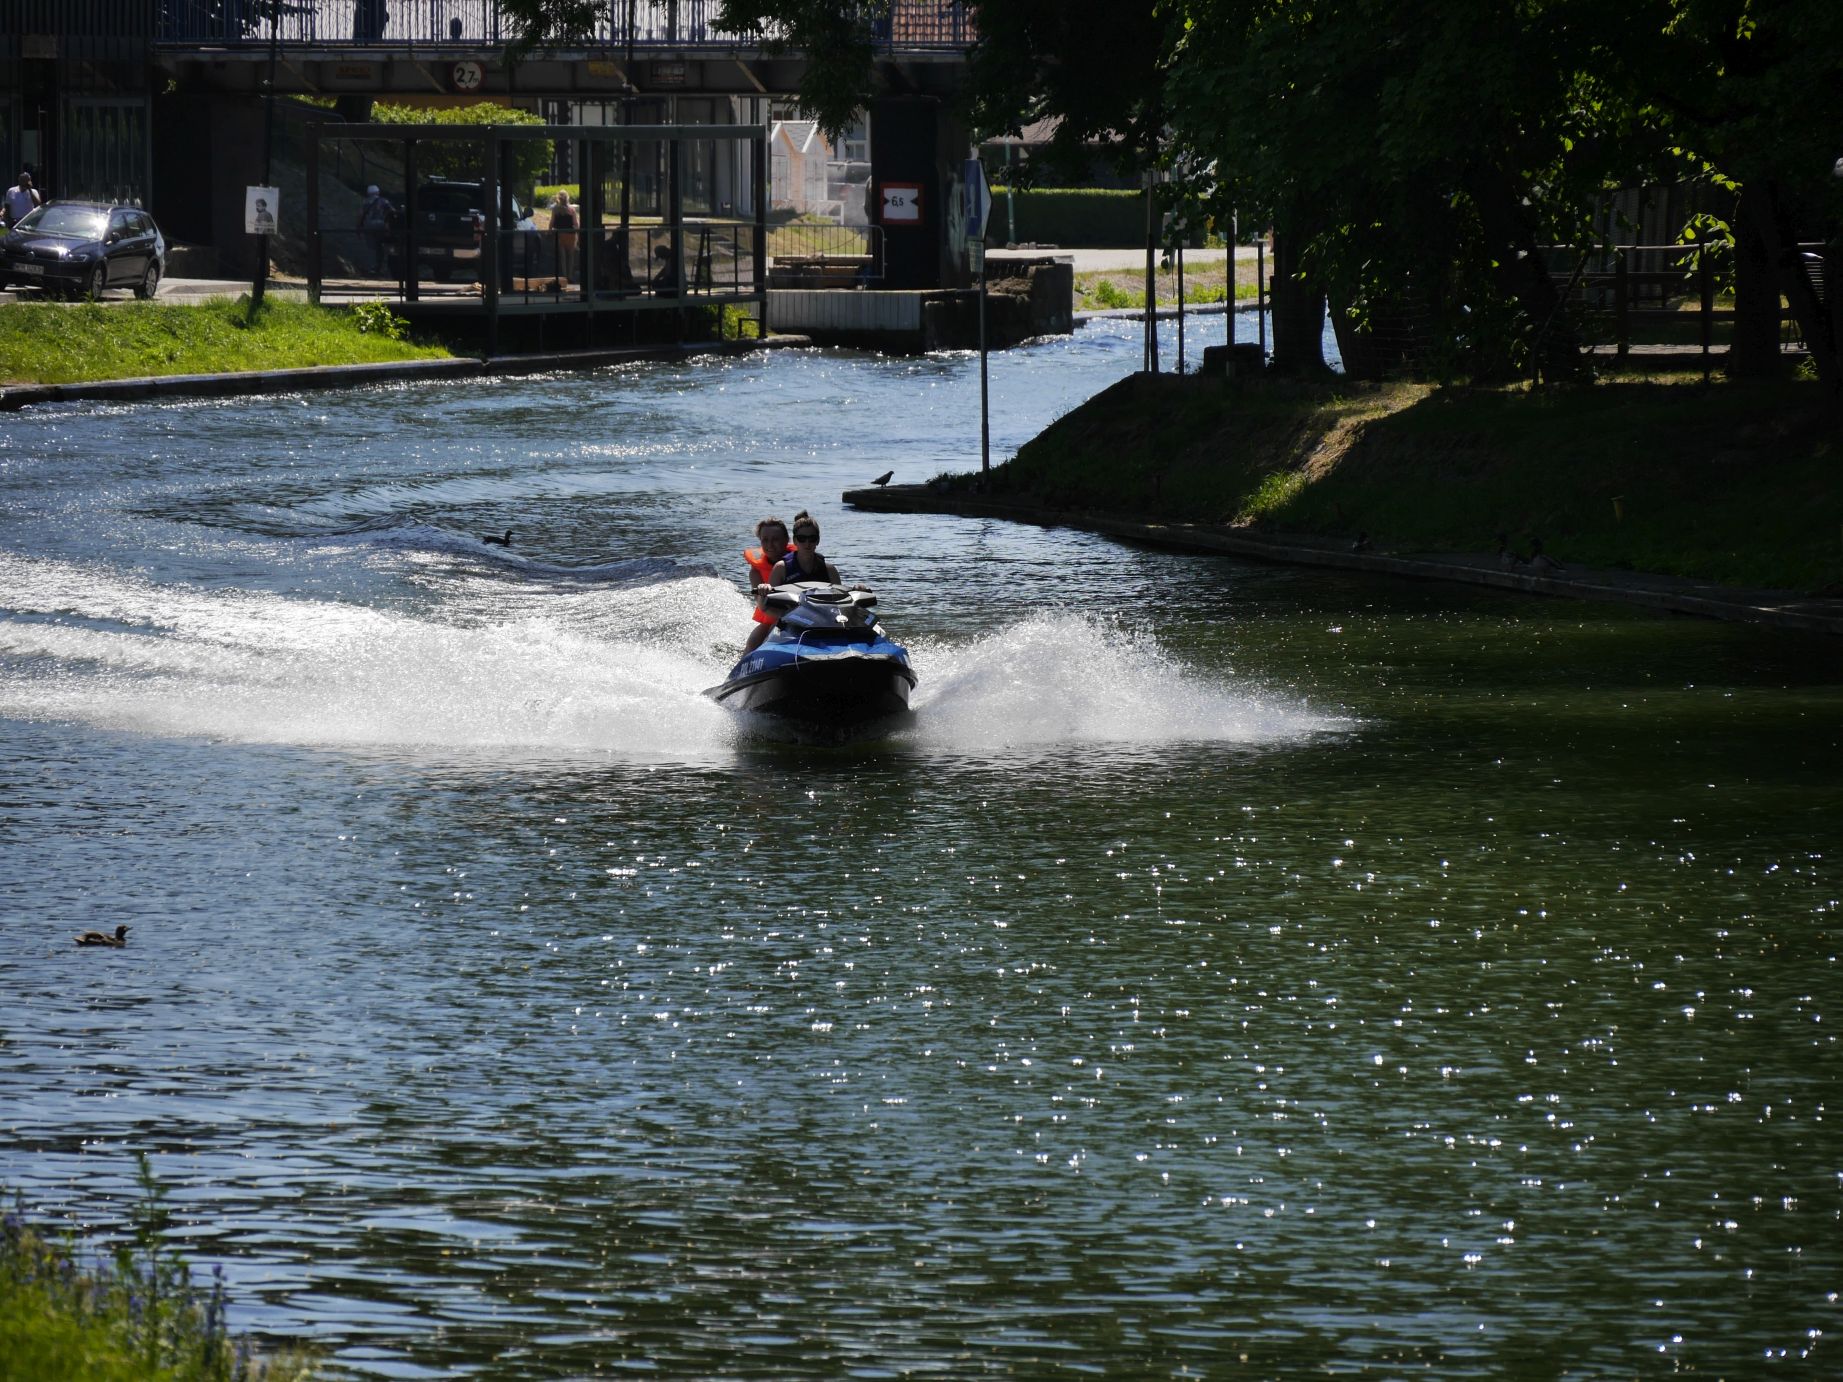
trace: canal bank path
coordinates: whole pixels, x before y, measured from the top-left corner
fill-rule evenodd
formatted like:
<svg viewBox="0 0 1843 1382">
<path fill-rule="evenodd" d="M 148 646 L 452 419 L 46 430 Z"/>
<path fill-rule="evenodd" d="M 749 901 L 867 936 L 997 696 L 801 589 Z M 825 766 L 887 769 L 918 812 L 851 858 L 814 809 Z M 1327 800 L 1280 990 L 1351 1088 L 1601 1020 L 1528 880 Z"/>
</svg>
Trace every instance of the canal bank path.
<svg viewBox="0 0 1843 1382">
<path fill-rule="evenodd" d="M 760 340 L 691 342 L 683 344 L 478 357 L 469 356 L 357 364 L 311 366 L 273 370 L 152 376 L 52 384 L 23 384 L 0 387 L 0 413 L 42 404 L 85 401 L 128 402 L 180 397 L 224 397 L 431 380 L 457 380 L 484 376 L 530 374 L 598 368 L 640 361 L 807 346 L 812 342 L 803 335 L 783 335 Z"/>
<path fill-rule="evenodd" d="M 936 489 L 929 485 L 895 485 L 844 491 L 843 503 L 864 511 L 898 513 L 927 512 L 1002 519 L 1048 527 L 1066 526 L 1168 549 L 1227 554 L 1255 560 L 1469 584 L 1550 596 L 1605 601 L 1673 613 L 1843 636 L 1843 598 L 1740 588 L 1644 573 L 1573 566 L 1562 553 L 1558 568 L 1537 572 L 1524 565 L 1505 569 L 1496 553 L 1401 553 L 1355 548 L 1349 539 L 1271 532 L 1222 525 L 1188 524 L 1088 511 L 1062 511 L 1024 501 Z"/>
</svg>

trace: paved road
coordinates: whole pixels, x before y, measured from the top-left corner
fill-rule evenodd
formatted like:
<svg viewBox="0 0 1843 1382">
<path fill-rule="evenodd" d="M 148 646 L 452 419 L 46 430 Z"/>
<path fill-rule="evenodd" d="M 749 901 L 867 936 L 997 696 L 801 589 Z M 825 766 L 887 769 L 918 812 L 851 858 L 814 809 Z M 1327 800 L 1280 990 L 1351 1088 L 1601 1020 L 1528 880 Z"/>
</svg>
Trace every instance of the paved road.
<svg viewBox="0 0 1843 1382">
<path fill-rule="evenodd" d="M 1110 270 L 1143 272 L 1144 252 L 1138 249 L 993 248 L 987 254 L 992 260 L 1052 257 L 1071 259 L 1077 272 Z M 215 297 L 236 297 L 251 290 L 248 280 L 166 278 L 158 291 L 158 301 L 194 304 Z M 1226 257 L 1225 248 L 1185 250 L 1186 267 L 1220 266 Z M 0 291 L 0 302 L 48 300 L 43 292 L 35 289 Z M 275 297 L 305 300 L 305 290 L 270 285 L 266 292 Z M 101 300 L 110 303 L 134 300 L 132 291 L 124 287 L 107 291 Z M 1238 262 L 1251 262 L 1256 254 L 1252 246 L 1237 249 Z M 362 300 L 362 295 L 338 293 L 341 301 Z M 396 294 L 381 295 L 393 300 Z"/>
<path fill-rule="evenodd" d="M 167 278 L 161 282 L 157 296 L 157 301 L 193 304 L 215 297 L 234 297 L 250 291 L 251 284 L 246 280 L 190 279 Z M 0 291 L 0 302 L 64 301 L 36 289 L 10 290 Z M 101 299 L 105 304 L 135 300 L 131 289 L 122 287 L 108 290 Z M 271 286 L 267 290 L 270 296 L 305 299 L 305 291 Z"/>
</svg>

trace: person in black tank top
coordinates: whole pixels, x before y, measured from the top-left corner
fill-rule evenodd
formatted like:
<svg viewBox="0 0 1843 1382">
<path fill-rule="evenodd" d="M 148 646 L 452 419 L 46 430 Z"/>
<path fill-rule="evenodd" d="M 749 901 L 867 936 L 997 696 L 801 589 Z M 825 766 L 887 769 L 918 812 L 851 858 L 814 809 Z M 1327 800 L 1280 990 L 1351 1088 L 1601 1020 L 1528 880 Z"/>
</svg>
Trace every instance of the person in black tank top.
<svg viewBox="0 0 1843 1382">
<path fill-rule="evenodd" d="M 792 533 L 795 549 L 777 564 L 770 578 L 771 585 L 783 585 L 801 581 L 824 581 L 842 585 L 837 569 L 818 552 L 820 531 L 817 522 L 804 510 L 793 519 Z"/>
</svg>

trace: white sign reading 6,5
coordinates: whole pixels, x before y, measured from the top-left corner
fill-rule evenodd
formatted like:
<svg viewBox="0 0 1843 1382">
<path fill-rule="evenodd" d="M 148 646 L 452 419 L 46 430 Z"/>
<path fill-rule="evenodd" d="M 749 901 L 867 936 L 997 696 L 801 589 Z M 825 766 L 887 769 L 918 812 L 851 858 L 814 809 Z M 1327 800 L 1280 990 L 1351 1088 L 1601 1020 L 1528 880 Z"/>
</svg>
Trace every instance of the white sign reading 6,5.
<svg viewBox="0 0 1843 1382">
<path fill-rule="evenodd" d="M 918 224 L 922 218 L 922 187 L 918 184 L 886 183 L 882 185 L 882 207 L 881 220 L 886 224 Z"/>
</svg>

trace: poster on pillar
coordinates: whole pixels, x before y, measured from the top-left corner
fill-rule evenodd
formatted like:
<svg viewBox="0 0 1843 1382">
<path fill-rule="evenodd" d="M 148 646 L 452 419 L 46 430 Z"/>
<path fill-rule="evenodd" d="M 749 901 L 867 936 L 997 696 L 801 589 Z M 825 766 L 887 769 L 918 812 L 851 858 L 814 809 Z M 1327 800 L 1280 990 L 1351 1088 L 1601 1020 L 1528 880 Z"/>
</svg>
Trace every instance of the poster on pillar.
<svg viewBox="0 0 1843 1382">
<path fill-rule="evenodd" d="M 279 188 L 248 186 L 246 190 L 245 221 L 246 233 L 258 235 L 272 235 L 278 232 L 277 213 L 280 206 Z"/>
<path fill-rule="evenodd" d="M 919 225 L 922 221 L 922 199 L 923 189 L 921 184 L 885 182 L 881 188 L 881 220 L 884 225 Z"/>
</svg>

